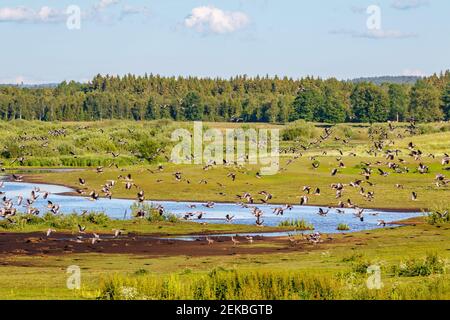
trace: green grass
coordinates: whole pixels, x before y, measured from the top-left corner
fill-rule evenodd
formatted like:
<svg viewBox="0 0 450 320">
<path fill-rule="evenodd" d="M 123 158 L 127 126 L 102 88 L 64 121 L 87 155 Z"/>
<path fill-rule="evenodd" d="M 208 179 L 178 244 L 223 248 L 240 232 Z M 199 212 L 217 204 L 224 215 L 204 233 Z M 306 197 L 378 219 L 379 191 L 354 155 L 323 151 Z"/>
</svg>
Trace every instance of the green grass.
<svg viewBox="0 0 450 320">
<path fill-rule="evenodd" d="M 26 299 L 169 298 L 204 299 L 237 298 L 262 299 L 450 299 L 448 264 L 450 257 L 450 226 L 447 219 L 437 215 L 450 208 L 450 187 L 435 187 L 434 178 L 437 173 L 450 174 L 440 163 L 444 152 L 449 152 L 450 133 L 444 124 L 421 125 L 419 135 L 411 137 L 404 132 L 405 124 L 388 134 L 395 144 L 385 147 L 402 150 L 400 157 L 405 159 L 410 173 L 391 173 L 387 178 L 377 174 L 377 167 L 385 169 L 387 161 L 382 152 L 370 156 L 364 152 L 373 145 L 367 133 L 385 128 L 387 124 L 376 124 L 371 130 L 367 124 L 350 125 L 344 124 L 334 127 L 332 137 L 319 148 L 314 147 L 302 152 L 303 156 L 288 165 L 291 154 L 281 156 L 280 165 L 283 169 L 276 175 L 256 179 L 259 166 L 247 166 L 243 168 L 217 166 L 205 172 L 200 165 L 175 165 L 166 162 L 163 156 L 148 162 L 138 151 L 142 139 L 165 144 L 170 151 L 169 133 L 175 126 L 190 127 L 190 123 L 152 122 L 45 123 L 17 121 L 9 123 L 0 122 L 0 143 L 7 147 L 2 155 L 4 166 L 15 170 L 42 166 L 83 166 L 83 172 L 44 173 L 29 175 L 28 180 L 67 185 L 79 188 L 78 177 L 87 179 L 87 191 L 96 190 L 109 179 L 119 181 L 113 189 L 113 197 L 136 199 L 136 189 L 127 190 L 117 176 L 130 173 L 134 182 L 145 192 L 146 198 L 154 200 L 238 201 L 235 195 L 250 191 L 259 205 L 258 191 L 266 190 L 274 196 L 270 203 L 297 204 L 304 185 L 321 188 L 321 196 L 309 196 L 309 205 L 334 206 L 339 202 L 330 185 L 339 181 L 346 184 L 361 178 L 361 162 L 371 162 L 374 173 L 371 178 L 372 186 L 363 183 L 365 191 L 375 191 L 375 198 L 372 202 L 362 197 L 359 189 L 346 186 L 342 201 L 349 199 L 364 208 L 429 209 L 433 212 L 425 219 L 412 219 L 409 225 L 399 228 L 386 228 L 363 232 L 332 235 L 334 242 L 295 248 L 286 240 L 272 245 L 290 247 L 290 252 L 273 254 L 223 255 L 200 257 L 181 256 L 159 257 L 113 254 L 67 254 L 60 256 L 29 256 L 13 253 L 1 257 L 0 272 L 0 299 Z M 260 227 L 235 225 L 209 225 L 153 219 L 105 220 L 100 216 L 82 222 L 89 232 L 110 233 L 112 229 L 151 234 L 172 235 L 210 233 L 261 232 Z M 34 220 L 0 228 L 1 232 L 43 232 L 51 226 L 58 226 L 58 231 L 76 232 L 80 217 L 67 217 L 68 221 Z M 82 271 L 82 289 L 73 291 L 66 289 L 67 266 L 78 265 Z M 367 266 L 380 265 L 383 288 L 375 291 L 366 289 Z M 423 152 L 422 162 L 431 168 L 428 174 L 419 174 L 416 169 L 419 163 L 408 156 L 407 144 L 412 140 Z M 315 128 L 288 132 L 303 143 L 317 138 L 322 131 L 321 124 L 315 124 Z M 345 168 L 341 168 L 333 178 L 330 173 L 337 165 L 338 149 L 342 150 Z M 204 127 L 227 128 L 243 127 L 242 124 L 207 123 Z M 31 150 L 32 155 L 25 155 L 25 167 L 11 161 L 24 152 L 20 150 Z M 67 136 L 48 137 L 48 131 L 65 127 Z M 294 230 L 295 225 L 280 227 L 263 227 L 264 231 Z M 49 138 L 49 148 L 41 148 L 40 136 Z M 320 167 L 313 170 L 310 156 L 317 156 Z M 104 173 L 98 174 L 90 166 L 105 165 Z M 174 179 L 173 172 L 182 171 L 183 179 L 180 183 Z M 281 142 L 282 148 L 297 145 L 293 140 Z M 236 182 L 226 177 L 229 172 L 237 173 Z M 411 191 L 418 193 L 417 201 L 411 201 Z M 264 124 L 245 124 L 249 127 L 268 127 Z M 155 170 L 159 162 L 165 166 L 162 172 Z M 119 164 L 119 169 L 106 167 L 113 162 Z M 337 137 L 350 139 L 345 146 Z M 120 153 L 119 157 L 113 158 L 111 151 Z M 428 153 L 435 153 L 436 159 L 427 157 Z M 203 179 L 208 180 L 207 185 L 197 183 Z M 394 184 L 402 184 L 403 188 L 396 188 Z M 128 132 L 130 125 L 135 131 Z"/>
<path fill-rule="evenodd" d="M 214 270 L 206 274 L 199 274 L 184 276 L 177 274 L 162 277 L 156 276 L 144 276 L 110 277 L 101 283 L 99 293 L 99 299 L 118 300 L 257 300 L 299 300 L 378 299 L 392 300 L 445 299 L 450 299 L 450 280 L 449 276 L 432 277 L 406 283 L 397 283 L 398 278 L 392 278 L 379 289 L 370 289 L 366 284 L 367 278 L 361 275 L 347 274 L 340 274 L 331 276 L 323 275 L 314 275 L 297 272 L 269 271 Z"/>
<path fill-rule="evenodd" d="M 339 181 L 347 184 L 362 178 L 360 165 L 361 161 L 374 163 L 378 160 L 384 161 L 384 159 L 367 157 L 344 157 L 343 161 L 347 168 L 340 169 L 336 177 L 332 177 L 330 171 L 337 166 L 335 157 L 319 157 L 322 166 L 314 171 L 308 158 L 304 157 L 298 159 L 292 163 L 283 171 L 273 176 L 266 176 L 261 179 L 254 178 L 259 169 L 251 166 L 246 169 L 240 169 L 229 167 L 216 167 L 204 172 L 199 165 L 182 165 L 166 164 L 163 172 L 155 172 L 156 166 L 127 167 L 121 170 L 113 169 L 108 169 L 102 174 L 97 174 L 93 169 L 82 172 L 48 173 L 34 175 L 29 177 L 29 181 L 63 184 L 78 188 L 78 177 L 84 177 L 87 182 L 87 190 L 96 189 L 108 180 L 117 180 L 118 176 L 130 173 L 134 181 L 152 200 L 211 201 L 233 202 L 237 200 L 236 196 L 249 192 L 254 195 L 256 202 L 260 202 L 257 193 L 265 189 L 274 195 L 271 203 L 288 203 L 295 204 L 299 202 L 303 186 L 308 185 L 314 188 L 321 188 L 321 196 L 309 196 L 309 205 L 336 206 L 338 201 L 330 185 Z M 360 206 L 369 208 L 418 209 L 425 209 L 430 208 L 438 204 L 444 207 L 450 207 L 450 186 L 436 188 L 433 181 L 436 173 L 444 173 L 438 159 L 434 160 L 425 158 L 422 162 L 430 167 L 430 173 L 422 174 L 414 172 L 419 164 L 409 160 L 407 165 L 410 169 L 410 173 L 399 174 L 393 173 L 387 177 L 383 177 L 377 174 L 377 166 L 373 167 L 374 173 L 371 179 L 373 187 L 363 184 L 366 191 L 375 191 L 375 197 L 373 201 L 368 201 L 359 194 L 359 188 L 346 187 L 342 198 L 344 202 L 349 198 Z M 114 197 L 129 198 L 136 198 L 136 190 L 126 190 L 122 183 L 118 183 L 113 192 Z M 192 182 L 188 184 L 184 181 L 179 182 L 174 179 L 173 173 L 178 171 L 182 172 L 184 178 Z M 234 182 L 227 178 L 228 172 L 237 172 L 237 177 Z M 417 201 L 411 201 L 411 191 L 416 191 L 418 195 Z M 202 179 L 206 179 L 208 184 L 198 184 Z M 396 188 L 396 184 L 404 185 L 403 189 Z M 287 162 L 283 158 L 281 166 Z M 154 175 L 146 169 L 154 170 Z"/>
<path fill-rule="evenodd" d="M 199 277 L 207 277 L 209 273 L 215 269 L 220 268 L 234 272 L 243 272 L 242 276 L 252 275 L 254 271 L 269 274 L 274 271 L 276 277 L 281 272 L 281 278 L 289 274 L 299 277 L 299 282 L 317 278 L 325 283 L 331 283 L 336 291 L 332 296 L 344 299 L 350 298 L 367 299 L 379 298 L 386 299 L 450 299 L 450 292 L 448 274 L 450 224 L 429 225 L 416 219 L 417 224 L 398 228 L 389 228 L 344 235 L 332 235 L 337 240 L 332 244 L 322 244 L 311 249 L 295 250 L 289 253 L 244 255 L 200 257 L 179 256 L 173 257 L 152 257 L 127 255 L 85 254 L 70 254 L 59 256 L 39 256 L 13 255 L 2 257 L 2 262 L 9 265 L 0 264 L 0 299 L 93 299 L 105 293 L 105 285 L 116 277 L 122 281 L 136 281 L 140 282 L 139 278 L 178 279 L 173 283 L 180 286 L 192 284 Z M 429 252 L 435 252 L 440 261 L 444 261 L 447 272 L 417 277 L 395 275 L 393 268 L 411 260 L 419 262 L 425 261 Z M 373 264 L 381 266 L 381 274 L 384 287 L 381 293 L 367 291 L 363 285 L 367 279 L 366 267 Z M 66 268 L 71 265 L 79 265 L 82 271 L 82 289 L 73 291 L 66 289 Z M 347 291 L 348 286 L 360 289 Z M 147 293 L 147 289 L 138 292 Z M 190 297 L 189 293 L 184 297 Z"/>
<path fill-rule="evenodd" d="M 19 214 L 9 219 L 13 222 L 6 220 L 0 220 L 0 232 L 40 232 L 45 233 L 49 227 L 59 232 L 78 232 L 78 224 L 86 227 L 86 231 L 100 233 L 111 233 L 113 229 L 122 230 L 126 233 L 138 233 L 160 235 L 210 234 L 227 233 L 233 232 L 240 233 L 265 232 L 273 232 L 285 230 L 293 230 L 293 228 L 287 227 L 266 227 L 262 229 L 256 226 L 244 225 L 220 224 L 202 224 L 178 220 L 176 221 L 165 219 L 161 219 L 158 214 L 159 219 L 155 219 L 153 214 L 149 215 L 143 219 L 114 220 L 102 213 L 91 212 L 83 216 L 75 213 L 67 215 L 55 215 L 48 213 L 40 217 L 32 215 Z"/>
<path fill-rule="evenodd" d="M 341 223 L 337 226 L 337 230 L 340 231 L 346 231 L 350 230 L 350 227 L 346 224 Z"/>
<path fill-rule="evenodd" d="M 314 226 L 303 219 L 291 219 L 289 220 L 285 220 L 279 223 L 278 227 L 293 227 L 297 230 L 314 230 Z"/>
</svg>

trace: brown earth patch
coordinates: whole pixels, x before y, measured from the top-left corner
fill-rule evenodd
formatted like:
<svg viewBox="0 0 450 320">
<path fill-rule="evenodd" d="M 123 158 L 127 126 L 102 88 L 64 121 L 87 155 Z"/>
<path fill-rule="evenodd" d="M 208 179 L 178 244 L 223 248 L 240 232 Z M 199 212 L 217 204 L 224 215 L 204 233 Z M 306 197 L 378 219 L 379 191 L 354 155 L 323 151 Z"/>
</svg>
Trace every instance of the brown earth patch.
<svg viewBox="0 0 450 320">
<path fill-rule="evenodd" d="M 354 241 L 359 242 L 358 239 L 349 239 L 325 237 L 323 243 L 317 244 L 312 244 L 305 240 L 301 240 L 295 245 L 291 244 L 289 240 L 285 238 L 254 237 L 254 241 L 251 245 L 244 237 L 235 237 L 241 243 L 234 245 L 230 237 L 219 237 L 211 236 L 215 243 L 209 245 L 206 240 L 200 238 L 194 241 L 184 241 L 168 239 L 159 239 L 153 235 L 131 234 L 125 235 L 115 239 L 111 236 L 102 236 L 99 242 L 92 244 L 92 234 L 86 234 L 82 235 L 66 233 L 56 233 L 47 238 L 43 233 L 0 233 L 0 256 L 23 255 L 33 256 L 51 255 L 56 256 L 61 255 L 87 253 L 122 254 L 157 257 L 170 256 L 220 256 L 225 255 L 282 253 L 323 249 L 325 245 Z M 77 241 L 77 236 L 83 237 Z"/>
</svg>

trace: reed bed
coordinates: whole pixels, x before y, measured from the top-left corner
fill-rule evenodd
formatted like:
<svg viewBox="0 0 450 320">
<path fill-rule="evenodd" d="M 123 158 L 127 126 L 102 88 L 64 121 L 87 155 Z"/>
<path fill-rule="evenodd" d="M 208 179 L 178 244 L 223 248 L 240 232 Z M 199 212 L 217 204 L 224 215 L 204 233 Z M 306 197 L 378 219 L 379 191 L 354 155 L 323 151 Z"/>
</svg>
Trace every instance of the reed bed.
<svg viewBox="0 0 450 320">
<path fill-rule="evenodd" d="M 151 275 L 113 276 L 103 280 L 100 286 L 98 299 L 119 300 L 258 300 L 332 300 L 359 299 L 363 300 L 382 299 L 392 300 L 397 299 L 413 300 L 422 299 L 450 299 L 450 280 L 448 276 L 444 275 L 423 278 L 418 281 L 407 281 L 399 282 L 397 277 L 389 278 L 379 290 L 369 289 L 366 284 L 366 276 L 353 273 L 336 275 L 313 275 L 305 273 L 281 271 L 261 271 L 233 270 L 229 271 L 216 269 L 206 274 L 194 274 Z"/>
<path fill-rule="evenodd" d="M 301 219 L 291 219 L 289 220 L 285 220 L 279 223 L 278 227 L 293 227 L 297 229 L 298 230 L 313 230 L 316 228 L 311 224 L 306 221 L 307 220 Z"/>
</svg>

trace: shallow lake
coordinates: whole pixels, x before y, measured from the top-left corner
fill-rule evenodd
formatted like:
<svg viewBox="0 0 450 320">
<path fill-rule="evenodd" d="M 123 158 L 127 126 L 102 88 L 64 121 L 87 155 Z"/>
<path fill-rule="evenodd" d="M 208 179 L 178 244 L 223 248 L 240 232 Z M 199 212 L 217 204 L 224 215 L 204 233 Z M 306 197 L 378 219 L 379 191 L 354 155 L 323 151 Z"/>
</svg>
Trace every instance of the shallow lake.
<svg viewBox="0 0 450 320">
<path fill-rule="evenodd" d="M 332 208 L 325 218 L 317 214 L 319 207 L 294 206 L 293 210 L 285 210 L 283 216 L 276 216 L 272 209 L 278 205 L 259 205 L 255 205 L 264 212 L 263 218 L 265 226 L 276 226 L 284 220 L 297 219 L 304 219 L 315 227 L 315 231 L 326 233 L 335 233 L 339 223 L 347 224 L 353 232 L 378 228 L 378 220 L 383 220 L 387 223 L 424 215 L 420 212 L 389 212 L 377 210 L 366 210 L 363 223 L 353 215 L 354 209 L 344 209 L 346 214 L 339 214 Z M 46 201 L 42 198 L 42 194 L 33 205 L 43 213 L 47 211 L 47 200 L 51 201 L 60 205 L 62 213 L 66 214 L 75 212 L 80 213 L 84 210 L 99 212 L 104 212 L 109 216 L 115 219 L 131 219 L 131 205 L 136 201 L 117 199 L 100 199 L 96 201 L 91 201 L 86 197 L 70 196 L 60 194 L 73 191 L 72 189 L 60 186 L 52 185 L 9 182 L 4 182 L 4 186 L 0 191 L 4 192 L 6 197 L 15 200 L 21 194 L 24 198 L 23 204 L 35 186 L 39 186 L 41 191 L 46 191 L 51 193 Z M 163 205 L 166 211 L 181 217 L 187 212 L 204 211 L 203 220 L 194 219 L 193 222 L 226 223 L 224 215 L 229 214 L 235 217 L 231 223 L 236 224 L 254 225 L 255 219 L 251 212 L 251 208 L 244 208 L 232 203 L 216 203 L 213 208 L 205 208 L 202 203 L 165 201 L 146 201 L 154 205 Z M 193 210 L 187 206 L 193 204 L 197 205 Z M 21 211 L 25 211 L 25 208 L 17 208 Z"/>
</svg>

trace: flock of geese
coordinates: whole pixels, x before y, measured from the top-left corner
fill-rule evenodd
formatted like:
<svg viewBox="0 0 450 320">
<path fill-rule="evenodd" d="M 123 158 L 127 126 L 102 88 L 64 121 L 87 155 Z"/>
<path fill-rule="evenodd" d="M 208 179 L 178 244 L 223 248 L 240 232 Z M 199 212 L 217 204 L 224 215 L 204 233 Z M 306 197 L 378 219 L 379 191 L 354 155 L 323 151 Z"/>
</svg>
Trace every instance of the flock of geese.
<svg viewBox="0 0 450 320">
<path fill-rule="evenodd" d="M 373 201 L 377 195 L 373 189 L 375 185 L 371 178 L 375 175 L 387 177 L 392 173 L 402 174 L 410 171 L 405 156 L 417 162 L 417 173 L 426 174 L 430 172 L 429 167 L 423 163 L 423 158 L 437 158 L 435 154 L 424 154 L 414 143 L 410 142 L 407 147 L 407 154 L 395 147 L 395 142 L 387 137 L 396 129 L 393 123 L 389 123 L 388 129 L 379 129 L 370 131 L 369 136 L 372 146 L 365 152 L 369 155 L 377 157 L 383 156 L 386 161 L 360 162 L 361 178 L 348 182 L 337 181 L 331 184 L 330 188 L 335 195 L 338 205 L 325 209 L 319 208 L 317 215 L 325 217 L 333 210 L 339 214 L 346 214 L 345 208 L 352 210 L 355 218 L 363 222 L 365 217 L 365 210 L 350 198 L 344 199 L 345 191 L 350 188 L 357 189 L 362 201 Z M 112 199 L 114 189 L 122 187 L 128 190 L 135 190 L 137 203 L 145 202 L 145 192 L 135 182 L 131 174 L 121 169 L 122 174 L 118 175 L 117 180 L 107 180 L 101 187 L 99 191 L 88 189 L 85 178 L 79 177 L 77 182 L 79 186 L 76 190 L 78 194 L 86 197 L 91 201 L 96 201 L 101 197 Z M 15 200 L 7 198 L 1 190 L 3 196 L 0 217 L 8 220 L 17 213 L 17 207 L 25 207 L 27 214 L 36 215 L 40 213 L 33 205 L 38 198 L 46 199 L 48 211 L 56 215 L 60 213 L 60 206 L 48 199 L 50 193 L 35 187 L 28 197 L 18 196 Z M 254 194 L 247 192 L 236 195 L 236 204 L 242 208 L 248 208 L 250 214 L 254 217 L 256 226 L 264 227 L 264 212 L 257 205 L 269 205 L 274 199 L 273 194 L 266 189 Z M 279 151 L 290 156 L 280 171 L 286 171 L 288 166 L 301 157 L 304 152 L 321 146 L 325 141 L 334 139 L 335 143 L 341 143 L 345 146 L 349 145 L 349 140 L 336 136 L 332 137 L 332 128 L 325 128 L 320 136 L 307 144 L 297 143 Z M 323 191 L 318 187 L 306 185 L 301 188 L 299 198 L 299 205 L 303 206 L 308 204 L 311 197 L 320 197 Z M 185 220 L 199 220 L 204 219 L 207 213 L 201 210 L 196 210 L 199 205 L 191 204 L 188 211 L 181 218 Z M 343 159 L 344 153 L 341 149 L 337 149 L 336 166 L 331 170 L 330 175 L 338 180 L 340 170 L 346 167 Z M 236 171 L 228 172 L 225 177 L 232 183 L 238 179 L 240 166 L 236 163 L 230 163 L 223 159 L 223 166 L 234 167 Z M 450 181 L 442 172 L 435 176 L 433 183 L 439 188 L 449 185 Z M 280 206 L 274 206 L 271 211 L 277 216 L 282 216 L 285 212 L 293 209 L 293 204 L 287 204 Z M 308 156 L 313 170 L 317 170 L 320 166 L 319 157 L 328 155 L 326 150 L 319 155 Z M 182 172 L 178 171 L 172 174 L 176 182 L 192 183 Z M 307 236 L 307 240 L 313 243 L 321 243 L 320 233 L 314 233 Z M 415 124 L 412 120 L 404 132 L 414 136 L 417 128 Z M 450 164 L 450 155 L 445 153 L 441 161 L 442 167 Z M 83 241 L 83 235 L 86 231 L 84 227 L 79 225 L 78 230 L 80 234 L 75 241 Z M 164 165 L 158 165 L 156 169 L 145 169 L 152 174 L 164 171 Z M 224 218 L 224 222 L 231 223 L 236 217 L 229 212 Z M 142 209 L 135 213 L 136 218 L 143 218 L 149 213 Z M 213 161 L 202 167 L 205 172 L 218 164 Z M 94 244 L 100 241 L 100 236 L 94 233 L 89 241 Z M 411 191 L 411 201 L 417 201 L 420 196 L 417 191 Z M 209 201 L 201 205 L 207 209 L 214 208 L 215 202 Z M 167 211 L 160 204 L 155 209 L 161 216 Z M 17 182 L 23 181 L 23 176 L 13 174 L 12 179 Z M 100 166 L 95 169 L 96 173 L 102 174 L 106 169 Z M 123 231 L 119 230 L 113 230 L 115 238 L 119 237 Z M 204 178 L 197 183 L 206 185 L 211 182 Z M 383 220 L 378 220 L 378 225 L 383 227 L 388 224 Z M 236 238 L 232 237 L 233 246 L 240 243 Z M 210 245 L 215 241 L 208 236 L 206 240 Z M 45 234 L 49 236 L 56 230 L 50 229 Z M 403 185 L 396 183 L 395 188 L 404 189 Z M 261 175 L 258 171 L 254 178 L 261 179 Z M 356 157 L 355 152 L 350 152 L 347 156 Z M 158 149 L 156 154 L 165 153 L 163 149 Z M 246 240 L 252 243 L 254 239 L 248 236 Z M 404 138 L 403 134 L 398 133 L 397 138 Z M 113 158 L 118 158 L 118 154 L 112 153 Z M 109 167 L 113 166 L 118 167 L 113 161 Z M 221 183 L 217 183 L 221 188 L 226 187 Z M 294 238 L 290 236 L 290 241 L 295 242 Z M 0 182 L 0 190 L 4 183 Z M 22 158 L 14 161 L 23 161 Z M 160 179 L 156 182 L 164 182 Z M 446 212 L 441 215 L 449 214 Z"/>
</svg>

